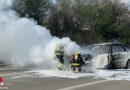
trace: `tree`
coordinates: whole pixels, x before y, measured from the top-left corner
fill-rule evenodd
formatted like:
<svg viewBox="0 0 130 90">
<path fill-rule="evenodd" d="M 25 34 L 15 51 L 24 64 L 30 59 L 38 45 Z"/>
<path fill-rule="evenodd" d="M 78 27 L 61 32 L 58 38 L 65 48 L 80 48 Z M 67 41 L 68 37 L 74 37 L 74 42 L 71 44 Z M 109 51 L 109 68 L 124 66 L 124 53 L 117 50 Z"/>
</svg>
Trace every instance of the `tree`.
<svg viewBox="0 0 130 90">
<path fill-rule="evenodd" d="M 127 20 L 126 19 L 124 23 L 120 23 L 120 25 L 118 25 L 117 29 L 116 27 L 116 31 L 118 35 L 118 40 L 126 44 L 129 44 L 130 46 L 130 26 L 129 28 L 130 23 L 130 19 L 128 17 Z"/>
<path fill-rule="evenodd" d="M 129 29 L 130 19 L 130 12 L 127 6 L 120 0 L 56 0 L 57 2 L 52 4 L 51 0 L 14 0 L 14 3 L 13 8 L 22 16 L 27 16 L 31 18 L 33 18 L 39 23 L 37 24 L 43 25 L 50 29 L 52 35 L 60 37 L 68 36 L 73 40 L 78 42 L 79 43 L 92 43 L 100 41 L 111 41 L 114 39 L 116 39 L 126 43 L 130 44 L 130 40 L 128 39 L 130 35 Z"/>
<path fill-rule="evenodd" d="M 50 21 L 50 26 L 49 27 L 54 30 L 60 30 L 64 31 L 73 30 L 74 25 L 73 27 L 74 23 L 73 25 L 73 12 L 71 8 L 71 0 L 57 0 L 57 3 L 55 11 L 54 9 L 50 10 L 52 11 L 50 19 L 51 23 Z"/>
<path fill-rule="evenodd" d="M 47 20 L 45 19 L 47 16 L 49 12 L 49 10 L 50 2 L 52 1 L 48 0 L 14 0 L 13 5 L 14 3 L 13 8 L 14 9 L 22 16 L 24 16 L 35 19 L 38 23 L 39 24 L 43 24 L 45 23 L 43 22 Z"/>
</svg>

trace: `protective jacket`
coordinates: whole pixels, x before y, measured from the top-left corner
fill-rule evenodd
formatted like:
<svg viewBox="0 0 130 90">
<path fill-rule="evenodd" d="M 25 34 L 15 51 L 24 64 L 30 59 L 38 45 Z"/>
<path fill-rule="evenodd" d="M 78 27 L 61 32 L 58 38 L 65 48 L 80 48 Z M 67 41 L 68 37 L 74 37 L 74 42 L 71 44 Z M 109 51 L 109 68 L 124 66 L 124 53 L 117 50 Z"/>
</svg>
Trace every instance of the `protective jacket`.
<svg viewBox="0 0 130 90">
<path fill-rule="evenodd" d="M 64 58 L 63 60 L 64 54 L 64 49 L 59 49 L 61 50 L 56 50 L 56 56 L 61 64 L 64 64 Z"/>
</svg>

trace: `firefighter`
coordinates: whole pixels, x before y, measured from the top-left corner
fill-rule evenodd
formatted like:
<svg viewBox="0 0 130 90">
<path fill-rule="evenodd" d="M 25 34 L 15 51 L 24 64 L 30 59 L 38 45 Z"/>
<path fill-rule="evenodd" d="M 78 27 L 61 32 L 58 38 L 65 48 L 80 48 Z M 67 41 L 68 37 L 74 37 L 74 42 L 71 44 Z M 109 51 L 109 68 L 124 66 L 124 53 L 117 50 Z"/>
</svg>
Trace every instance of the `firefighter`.
<svg viewBox="0 0 130 90">
<path fill-rule="evenodd" d="M 76 52 L 75 57 L 73 60 L 72 64 L 71 62 L 71 67 L 74 72 L 76 69 L 77 68 L 79 72 L 81 72 L 83 63 L 83 60 L 81 54 L 78 52 Z"/>
<path fill-rule="evenodd" d="M 62 70 L 63 69 L 64 59 L 64 48 L 62 47 L 58 47 L 56 51 L 56 56 L 59 61 L 58 69 Z"/>
<path fill-rule="evenodd" d="M 73 67 L 73 65 L 72 65 L 75 61 L 75 56 L 76 55 L 72 54 L 70 63 L 71 65 L 71 70 Z"/>
<path fill-rule="evenodd" d="M 71 57 L 71 61 L 70 62 L 71 64 L 74 63 L 75 59 L 75 55 L 73 54 Z"/>
<path fill-rule="evenodd" d="M 83 61 L 83 59 L 80 53 L 77 53 L 77 55 L 76 59 L 77 63 L 79 63 L 78 71 L 81 72 L 83 64 L 84 64 Z"/>
</svg>

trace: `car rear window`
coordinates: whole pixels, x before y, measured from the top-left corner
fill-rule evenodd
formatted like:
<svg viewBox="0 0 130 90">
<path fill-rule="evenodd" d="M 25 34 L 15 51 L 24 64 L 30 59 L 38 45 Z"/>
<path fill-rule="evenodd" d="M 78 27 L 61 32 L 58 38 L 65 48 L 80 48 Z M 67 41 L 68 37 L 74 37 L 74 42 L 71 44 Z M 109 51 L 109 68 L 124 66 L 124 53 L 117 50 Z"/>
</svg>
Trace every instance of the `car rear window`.
<svg viewBox="0 0 130 90">
<path fill-rule="evenodd" d="M 124 46 L 118 45 L 113 45 L 112 47 L 112 51 L 113 53 L 124 52 L 126 50 L 122 47 Z"/>
<path fill-rule="evenodd" d="M 127 51 L 130 51 L 130 48 L 129 47 L 125 47 Z"/>
</svg>

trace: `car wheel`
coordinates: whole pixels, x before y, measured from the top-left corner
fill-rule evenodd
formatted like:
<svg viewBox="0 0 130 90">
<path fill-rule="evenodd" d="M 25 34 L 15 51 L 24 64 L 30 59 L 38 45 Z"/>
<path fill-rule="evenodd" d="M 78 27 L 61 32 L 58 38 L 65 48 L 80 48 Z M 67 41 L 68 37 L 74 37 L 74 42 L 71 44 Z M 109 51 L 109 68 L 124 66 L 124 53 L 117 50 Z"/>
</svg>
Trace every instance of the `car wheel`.
<svg viewBox="0 0 130 90">
<path fill-rule="evenodd" d="M 130 60 L 128 60 L 126 65 L 126 69 L 130 69 Z"/>
</svg>

